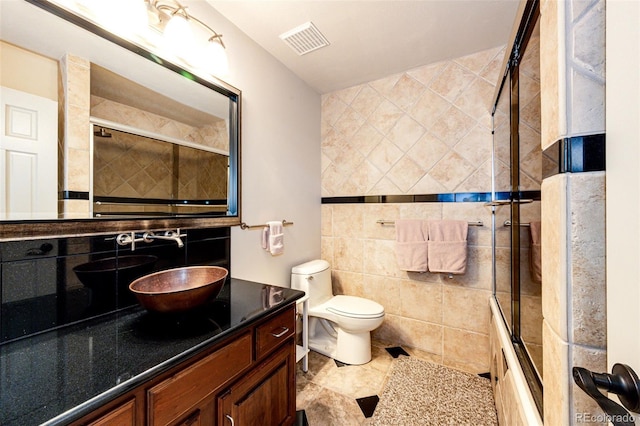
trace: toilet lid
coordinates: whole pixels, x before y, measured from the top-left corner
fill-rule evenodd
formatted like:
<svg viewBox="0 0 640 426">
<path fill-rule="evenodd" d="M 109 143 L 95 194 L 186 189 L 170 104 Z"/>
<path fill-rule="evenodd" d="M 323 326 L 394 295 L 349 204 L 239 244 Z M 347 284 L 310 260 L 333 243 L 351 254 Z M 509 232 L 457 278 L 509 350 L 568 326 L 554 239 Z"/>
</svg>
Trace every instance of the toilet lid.
<svg viewBox="0 0 640 426">
<path fill-rule="evenodd" d="M 331 298 L 326 310 L 338 315 L 355 318 L 377 318 L 384 315 L 384 307 L 381 305 L 371 300 L 354 296 L 338 295 Z"/>
</svg>

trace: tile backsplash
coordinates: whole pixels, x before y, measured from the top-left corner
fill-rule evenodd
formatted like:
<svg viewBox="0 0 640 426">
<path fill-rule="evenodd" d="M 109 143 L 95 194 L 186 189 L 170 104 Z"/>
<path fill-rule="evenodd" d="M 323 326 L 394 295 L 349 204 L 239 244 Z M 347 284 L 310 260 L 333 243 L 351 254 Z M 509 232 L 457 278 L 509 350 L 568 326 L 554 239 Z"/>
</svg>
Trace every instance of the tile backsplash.
<svg viewBox="0 0 640 426">
<path fill-rule="evenodd" d="M 115 240 L 116 235 L 90 236 L 7 242 L 0 242 L 0 343 L 13 340 L 129 307 L 138 303 L 127 288 L 131 281 L 150 272 L 188 265 L 215 265 L 230 268 L 230 231 L 228 227 L 185 231 L 184 248 L 180 248 L 172 241 L 154 241 L 148 244 L 140 243 L 132 253 L 130 246 L 119 246 Z M 82 274 L 83 269 L 92 268 L 96 264 L 101 272 Z"/>
</svg>

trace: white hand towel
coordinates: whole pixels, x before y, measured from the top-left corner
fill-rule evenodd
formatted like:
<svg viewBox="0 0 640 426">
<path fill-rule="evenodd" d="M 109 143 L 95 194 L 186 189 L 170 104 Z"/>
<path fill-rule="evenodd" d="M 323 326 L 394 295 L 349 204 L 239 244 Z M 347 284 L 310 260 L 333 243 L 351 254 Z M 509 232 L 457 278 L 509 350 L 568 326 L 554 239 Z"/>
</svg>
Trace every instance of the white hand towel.
<svg viewBox="0 0 640 426">
<path fill-rule="evenodd" d="M 284 251 L 284 244 L 283 225 L 281 221 L 268 221 L 267 225 L 269 229 L 269 233 L 268 244 L 270 253 L 274 256 L 282 254 Z"/>
<path fill-rule="evenodd" d="M 269 227 L 267 226 L 265 226 L 262 231 L 262 242 L 261 240 L 262 247 L 264 250 L 269 251 Z"/>
</svg>

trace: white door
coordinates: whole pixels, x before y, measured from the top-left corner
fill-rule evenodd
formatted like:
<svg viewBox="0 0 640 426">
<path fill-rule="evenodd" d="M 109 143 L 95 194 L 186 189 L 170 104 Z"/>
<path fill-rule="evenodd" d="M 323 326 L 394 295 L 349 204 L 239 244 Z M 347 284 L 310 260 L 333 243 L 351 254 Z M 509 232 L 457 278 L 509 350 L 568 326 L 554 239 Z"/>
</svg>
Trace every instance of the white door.
<svg viewBox="0 0 640 426">
<path fill-rule="evenodd" d="M 48 219 L 57 218 L 57 194 L 58 190 L 57 167 L 58 109 L 56 101 L 5 87 L 0 87 L 1 114 L 0 119 L 0 219 L 18 220 L 25 219 Z"/>
<path fill-rule="evenodd" d="M 609 373 L 614 363 L 627 364 L 640 375 L 640 2 L 625 0 L 608 0 L 606 6 L 606 183 L 607 225 L 607 354 Z M 635 414 L 636 424 L 640 424 L 640 414 Z"/>
</svg>

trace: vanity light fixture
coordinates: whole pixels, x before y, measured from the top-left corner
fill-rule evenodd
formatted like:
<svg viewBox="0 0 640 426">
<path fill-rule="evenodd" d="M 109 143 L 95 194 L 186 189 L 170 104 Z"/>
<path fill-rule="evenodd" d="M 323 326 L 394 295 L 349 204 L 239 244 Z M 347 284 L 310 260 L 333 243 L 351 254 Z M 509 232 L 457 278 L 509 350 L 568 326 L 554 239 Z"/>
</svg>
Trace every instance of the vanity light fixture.
<svg viewBox="0 0 640 426">
<path fill-rule="evenodd" d="M 174 59 L 194 69 L 219 77 L 226 77 L 228 73 L 228 61 L 222 36 L 208 25 L 188 12 L 188 7 L 176 0 L 47 0 L 45 1 L 59 5 L 109 30 L 118 35 L 140 44 L 168 59 Z"/>
<path fill-rule="evenodd" d="M 162 33 L 166 44 L 172 54 L 177 56 L 193 65 L 202 67 L 215 75 L 225 75 L 228 71 L 228 63 L 224 43 L 221 35 L 199 19 L 188 13 L 187 8 L 176 0 L 145 0 L 149 16 L 149 22 L 152 27 Z M 198 28 L 204 31 L 207 38 L 205 43 L 200 43 L 194 34 L 194 22 Z"/>
</svg>

